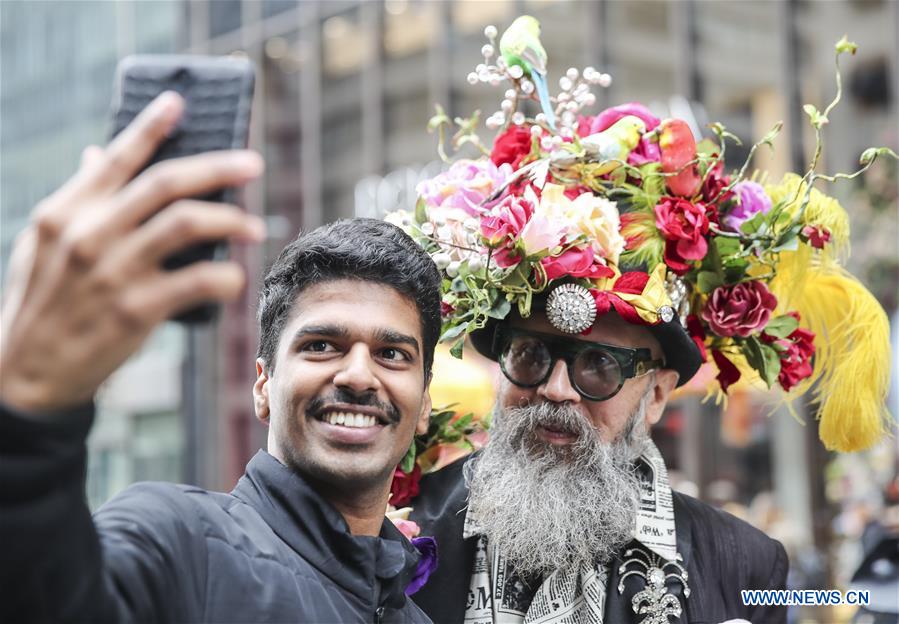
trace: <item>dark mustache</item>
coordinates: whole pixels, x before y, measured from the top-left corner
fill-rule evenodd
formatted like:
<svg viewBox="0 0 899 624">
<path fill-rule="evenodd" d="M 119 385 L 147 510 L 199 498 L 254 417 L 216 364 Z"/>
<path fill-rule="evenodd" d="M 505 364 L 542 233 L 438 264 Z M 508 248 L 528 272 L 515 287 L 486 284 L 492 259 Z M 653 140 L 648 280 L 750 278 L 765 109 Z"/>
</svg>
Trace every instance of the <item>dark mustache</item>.
<svg viewBox="0 0 899 624">
<path fill-rule="evenodd" d="M 354 393 L 344 388 L 338 388 L 334 393 L 326 397 L 316 397 L 309 402 L 306 411 L 308 417 L 317 417 L 328 405 L 339 404 L 345 404 L 369 407 L 374 407 L 383 413 L 391 423 L 398 423 L 401 419 L 399 410 L 395 405 L 386 403 L 380 400 L 374 392 Z"/>
</svg>

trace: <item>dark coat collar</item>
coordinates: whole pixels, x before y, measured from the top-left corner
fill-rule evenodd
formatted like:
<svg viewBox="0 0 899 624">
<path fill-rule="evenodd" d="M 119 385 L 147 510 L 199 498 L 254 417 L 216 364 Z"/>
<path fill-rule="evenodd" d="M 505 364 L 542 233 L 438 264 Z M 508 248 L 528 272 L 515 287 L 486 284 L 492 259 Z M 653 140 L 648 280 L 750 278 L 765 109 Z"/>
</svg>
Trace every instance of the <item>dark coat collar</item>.
<svg viewBox="0 0 899 624">
<path fill-rule="evenodd" d="M 420 555 L 407 539 L 385 518 L 379 537 L 353 536 L 341 514 L 312 488 L 301 476 L 264 451 L 259 451 L 248 464 L 244 473 L 231 494 L 256 509 L 272 530 L 300 556 L 326 577 L 349 592 L 370 601 L 373 588 L 381 587 L 381 596 L 375 596 L 376 603 L 398 608 L 405 602 L 404 590 L 414 575 Z"/>
</svg>

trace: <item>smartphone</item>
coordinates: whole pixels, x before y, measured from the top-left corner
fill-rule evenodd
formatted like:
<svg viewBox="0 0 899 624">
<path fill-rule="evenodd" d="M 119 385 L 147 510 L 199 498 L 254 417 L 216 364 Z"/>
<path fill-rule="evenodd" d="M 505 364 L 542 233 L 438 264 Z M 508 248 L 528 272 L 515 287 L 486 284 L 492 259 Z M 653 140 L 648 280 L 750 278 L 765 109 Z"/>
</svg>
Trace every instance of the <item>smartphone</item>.
<svg viewBox="0 0 899 624">
<path fill-rule="evenodd" d="M 157 96 L 165 91 L 177 91 L 185 100 L 185 110 L 177 126 L 144 168 L 161 161 L 210 151 L 246 148 L 255 79 L 254 65 L 246 58 L 229 56 L 157 55 L 133 55 L 124 58 L 118 63 L 112 106 L 110 139 L 118 134 Z M 219 241 L 200 244 L 182 251 L 165 260 L 164 269 L 173 270 L 197 261 L 222 259 L 227 253 L 226 242 Z M 211 321 L 217 316 L 218 306 L 209 302 L 171 319 L 182 323 L 199 323 Z M 214 202 L 237 203 L 237 189 L 223 189 L 195 199 Z"/>
</svg>

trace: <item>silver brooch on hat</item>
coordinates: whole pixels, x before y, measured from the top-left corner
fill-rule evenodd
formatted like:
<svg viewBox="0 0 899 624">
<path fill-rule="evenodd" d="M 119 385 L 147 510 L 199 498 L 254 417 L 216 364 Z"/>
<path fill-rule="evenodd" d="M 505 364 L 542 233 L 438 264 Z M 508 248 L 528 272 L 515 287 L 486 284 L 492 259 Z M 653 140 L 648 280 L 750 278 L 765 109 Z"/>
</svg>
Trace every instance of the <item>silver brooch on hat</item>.
<svg viewBox="0 0 899 624">
<path fill-rule="evenodd" d="M 547 301 L 546 314 L 551 324 L 562 332 L 574 334 L 580 333 L 592 326 L 596 318 L 596 304 L 594 298 L 585 287 L 575 284 L 568 283 L 556 287 L 550 294 Z"/>
</svg>

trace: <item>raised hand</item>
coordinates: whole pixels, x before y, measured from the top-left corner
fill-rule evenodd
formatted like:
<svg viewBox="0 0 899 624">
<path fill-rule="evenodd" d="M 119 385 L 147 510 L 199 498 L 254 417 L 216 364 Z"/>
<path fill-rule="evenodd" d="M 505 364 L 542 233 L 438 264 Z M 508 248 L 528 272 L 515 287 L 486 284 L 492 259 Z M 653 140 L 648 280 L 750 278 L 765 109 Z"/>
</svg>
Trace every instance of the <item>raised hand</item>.
<svg viewBox="0 0 899 624">
<path fill-rule="evenodd" d="M 86 148 L 77 174 L 35 208 L 30 226 L 19 236 L 11 256 L 0 333 L 0 397 L 8 405 L 36 415 L 89 402 L 100 384 L 139 347 L 152 329 L 172 315 L 208 301 L 228 301 L 239 295 L 246 281 L 242 268 L 234 262 L 199 262 L 174 271 L 163 270 L 160 263 L 173 252 L 203 241 L 226 239 L 250 242 L 264 239 L 263 222 L 235 207 L 187 199 L 224 187 L 242 185 L 260 175 L 264 164 L 257 153 L 246 151 L 214 152 L 161 162 L 134 177 L 173 128 L 183 111 L 183 100 L 173 92 L 160 96 L 104 149 L 94 146 Z"/>
</svg>

